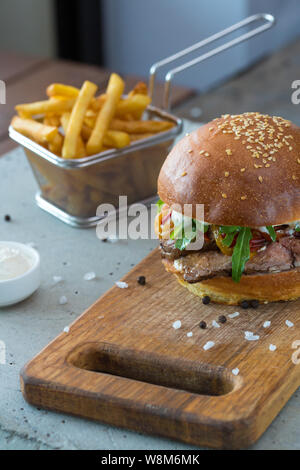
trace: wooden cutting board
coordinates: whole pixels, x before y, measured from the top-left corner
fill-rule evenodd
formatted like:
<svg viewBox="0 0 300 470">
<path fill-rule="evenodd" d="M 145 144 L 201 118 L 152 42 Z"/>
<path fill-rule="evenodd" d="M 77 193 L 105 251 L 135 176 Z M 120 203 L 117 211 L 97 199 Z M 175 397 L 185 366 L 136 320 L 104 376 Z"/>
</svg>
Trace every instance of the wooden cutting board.
<svg viewBox="0 0 300 470">
<path fill-rule="evenodd" d="M 138 265 L 124 278 L 129 287 L 124 289 L 114 286 L 71 325 L 68 333 L 64 332 L 31 361 L 21 372 L 21 384 L 24 397 L 33 405 L 84 417 L 146 433 L 170 437 L 192 444 L 220 448 L 244 448 L 255 442 L 265 430 L 300 384 L 300 344 L 294 342 L 300 340 L 300 301 L 262 305 L 257 309 L 244 310 L 240 308 L 204 304 L 177 283 L 173 276 L 165 272 L 161 264 L 159 252 L 155 250 Z M 228 321 L 217 328 L 211 325 L 221 315 L 226 315 Z M 261 337 L 256 341 L 247 341 L 244 333 L 248 330 Z M 143 274 L 147 281 L 145 286 L 138 285 L 136 278 Z M 202 349 L 209 340 L 216 344 L 209 350 Z M 201 320 L 206 320 L 208 328 L 203 330 L 198 327 Z M 173 329 L 173 322 L 181 320 L 181 328 Z M 235 311 L 241 313 L 235 319 L 228 316 Z M 276 351 L 269 351 L 269 344 L 277 345 Z M 295 326 L 288 328 L 285 320 L 293 322 Z M 268 328 L 263 327 L 264 321 L 272 321 Z M 240 371 L 238 375 L 231 373 L 236 367 Z"/>
</svg>

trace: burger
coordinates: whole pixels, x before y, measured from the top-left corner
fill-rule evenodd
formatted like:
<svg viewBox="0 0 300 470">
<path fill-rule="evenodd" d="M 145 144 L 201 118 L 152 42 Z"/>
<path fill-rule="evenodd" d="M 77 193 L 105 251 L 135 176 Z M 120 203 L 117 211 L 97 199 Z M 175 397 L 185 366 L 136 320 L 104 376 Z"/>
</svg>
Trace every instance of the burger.
<svg viewBox="0 0 300 470">
<path fill-rule="evenodd" d="M 155 221 L 155 230 L 160 240 L 160 251 L 165 269 L 176 276 L 179 282 L 197 296 L 204 297 L 218 303 L 233 305 L 249 302 L 263 303 L 296 299 L 300 294 L 300 128 L 282 117 L 264 115 L 254 111 L 238 115 L 224 115 L 188 134 L 173 148 L 162 166 L 158 180 L 158 211 Z M 200 230 L 205 242 L 199 247 L 193 247 L 193 242 Z M 203 207 L 201 220 L 197 217 L 199 204 Z M 186 204 L 191 209 L 188 215 L 183 212 Z"/>
</svg>

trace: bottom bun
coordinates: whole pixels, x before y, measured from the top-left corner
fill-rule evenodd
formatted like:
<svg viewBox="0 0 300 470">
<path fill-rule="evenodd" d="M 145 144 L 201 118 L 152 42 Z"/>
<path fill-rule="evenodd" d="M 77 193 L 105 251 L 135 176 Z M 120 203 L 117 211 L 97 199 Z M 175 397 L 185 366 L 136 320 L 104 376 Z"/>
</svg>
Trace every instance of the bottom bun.
<svg viewBox="0 0 300 470">
<path fill-rule="evenodd" d="M 168 260 L 164 259 L 163 263 L 167 271 L 174 273 L 178 281 L 191 292 L 198 297 L 209 296 L 212 302 L 230 305 L 238 305 L 244 300 L 257 300 L 262 303 L 281 301 L 295 300 L 300 297 L 300 268 L 298 268 L 278 273 L 250 275 L 243 275 L 239 283 L 235 283 L 230 277 L 221 276 L 194 283 L 189 283 L 183 279 L 182 275 L 174 272 L 173 263 Z"/>
</svg>

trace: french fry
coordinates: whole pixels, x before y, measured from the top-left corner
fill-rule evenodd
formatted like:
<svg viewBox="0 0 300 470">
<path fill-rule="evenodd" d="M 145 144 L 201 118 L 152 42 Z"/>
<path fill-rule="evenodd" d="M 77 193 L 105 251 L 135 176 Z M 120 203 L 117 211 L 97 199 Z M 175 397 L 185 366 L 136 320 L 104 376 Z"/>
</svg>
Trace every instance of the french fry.
<svg viewBox="0 0 300 470">
<path fill-rule="evenodd" d="M 156 121 L 152 120 L 144 121 L 123 121 L 119 119 L 114 119 L 111 121 L 110 130 L 116 130 L 125 132 L 129 134 L 134 134 L 157 133 L 167 131 L 175 125 L 169 121 Z"/>
<path fill-rule="evenodd" d="M 126 132 L 108 130 L 105 135 L 103 141 L 104 146 L 114 148 L 122 148 L 130 144 L 130 137 Z"/>
<path fill-rule="evenodd" d="M 148 91 L 147 86 L 144 82 L 138 82 L 135 86 L 132 91 L 128 93 L 128 96 L 133 96 L 137 94 L 148 95 Z"/>
<path fill-rule="evenodd" d="M 53 153 L 59 156 L 61 155 L 61 153 L 63 142 L 63 136 L 59 133 L 57 133 L 53 140 L 49 143 L 49 150 Z"/>
<path fill-rule="evenodd" d="M 121 118 L 130 113 L 136 120 L 141 119 L 143 113 L 151 101 L 150 97 L 146 95 L 140 94 L 136 94 L 123 100 L 119 102 L 116 112 L 116 117 Z"/>
<path fill-rule="evenodd" d="M 52 97 L 57 95 L 60 96 L 72 98 L 77 98 L 79 94 L 80 90 L 78 88 L 58 83 L 53 83 L 47 87 L 46 92 L 47 96 Z"/>
<path fill-rule="evenodd" d="M 14 116 L 11 123 L 12 127 L 17 131 L 29 138 L 33 140 L 42 145 L 52 142 L 58 133 L 57 127 L 47 126 L 36 121 L 31 119 L 23 119 L 18 116 Z"/>
<path fill-rule="evenodd" d="M 134 94 L 132 95 L 120 100 L 116 108 L 115 117 L 123 119 L 128 115 L 132 115 L 133 120 L 137 120 L 140 119 L 143 113 L 151 101 L 150 97 L 144 94 Z M 106 100 L 106 94 L 102 94 L 96 98 L 92 104 L 92 111 L 99 111 L 103 106 Z"/>
<path fill-rule="evenodd" d="M 98 117 L 98 112 L 93 110 L 94 109 L 88 109 L 86 113 L 87 118 L 88 117 L 93 117 L 96 121 L 97 115 Z"/>
<path fill-rule="evenodd" d="M 99 111 L 102 107 L 106 100 L 106 94 L 102 94 L 98 96 L 91 102 L 91 109 L 98 113 Z"/>
<path fill-rule="evenodd" d="M 122 148 L 130 144 L 130 137 L 127 133 L 119 131 L 108 130 L 105 135 L 103 140 L 103 149 L 105 148 L 104 147 L 111 148 Z M 85 125 L 83 125 L 81 133 L 83 140 L 88 141 L 92 133 L 92 128 L 89 127 Z"/>
<path fill-rule="evenodd" d="M 92 130 L 94 127 L 96 122 L 96 118 L 94 117 L 85 116 L 84 120 L 84 124 Z"/>
<path fill-rule="evenodd" d="M 85 81 L 81 89 L 60 83 L 51 83 L 46 90 L 49 100 L 17 105 L 16 109 L 19 115 L 13 118 L 12 123 L 13 127 L 21 133 L 47 148 L 52 152 L 64 158 L 81 158 L 113 148 L 122 148 L 135 141 L 148 138 L 157 133 L 166 131 L 175 125 L 168 121 L 142 121 L 142 116 L 151 100 L 147 93 L 147 85 L 140 81 L 130 92 L 126 98 L 122 98 L 125 84 L 119 75 L 113 73 L 110 77 L 106 92 L 96 97 L 97 86 L 91 82 Z M 64 130 L 64 135 L 58 132 L 61 124 Z"/>
<path fill-rule="evenodd" d="M 105 135 L 103 141 L 103 148 L 122 148 L 130 144 L 130 137 L 127 133 L 119 131 L 108 130 Z M 92 129 L 89 127 L 85 125 L 83 125 L 82 129 L 82 133 L 81 133 L 83 140 L 87 141 L 90 137 L 92 133 Z"/>
<path fill-rule="evenodd" d="M 125 85 L 123 80 L 118 75 L 113 73 L 110 77 L 106 93 L 106 99 L 104 104 L 99 113 L 96 121 L 95 126 L 89 139 L 87 143 L 87 154 L 92 155 L 97 153 L 101 151 L 103 144 L 103 140 L 106 132 L 109 128 L 111 120 L 112 120 L 116 110 L 120 98 L 123 93 Z"/>
<path fill-rule="evenodd" d="M 63 101 L 71 99 L 71 98 L 66 96 L 60 95 L 54 95 L 48 99 L 51 100 Z M 74 99 L 76 99 L 75 97 Z"/>
<path fill-rule="evenodd" d="M 90 127 L 84 123 L 81 130 L 81 136 L 83 140 L 83 141 L 87 142 L 89 139 L 91 135 L 92 131 L 92 127 Z"/>
<path fill-rule="evenodd" d="M 149 138 L 153 136 L 153 133 L 147 133 L 143 134 L 130 134 L 130 142 L 133 142 L 144 139 Z"/>
<path fill-rule="evenodd" d="M 76 158 L 83 158 L 86 156 L 86 152 L 84 143 L 80 134 L 78 137 L 76 153 Z M 63 113 L 61 117 L 61 124 L 65 133 L 66 134 L 68 127 L 71 114 L 72 113 Z"/>
<path fill-rule="evenodd" d="M 43 119 L 43 124 L 51 126 L 58 127 L 60 126 L 60 116 L 56 114 L 49 113 L 45 115 Z"/>
<path fill-rule="evenodd" d="M 75 104 L 72 110 L 64 142 L 62 154 L 63 158 L 71 159 L 76 157 L 76 152 L 78 141 L 86 112 L 91 100 L 94 96 L 97 90 L 97 86 L 91 82 L 85 81 L 81 89 Z"/>
<path fill-rule="evenodd" d="M 129 121 L 135 121 L 136 119 L 133 115 L 128 113 L 129 114 L 124 114 L 126 115 L 122 116 L 122 120 Z"/>
<path fill-rule="evenodd" d="M 92 129 L 94 128 L 96 121 L 98 113 L 96 112 L 92 109 L 88 109 L 84 118 L 84 124 L 85 124 Z"/>
<path fill-rule="evenodd" d="M 51 98 L 51 99 L 44 101 L 37 102 L 17 105 L 15 108 L 20 116 L 21 117 L 29 118 L 35 115 L 51 113 L 55 113 L 59 114 L 66 111 L 70 111 L 74 105 L 76 99 L 70 99 L 64 100 Z"/>
</svg>

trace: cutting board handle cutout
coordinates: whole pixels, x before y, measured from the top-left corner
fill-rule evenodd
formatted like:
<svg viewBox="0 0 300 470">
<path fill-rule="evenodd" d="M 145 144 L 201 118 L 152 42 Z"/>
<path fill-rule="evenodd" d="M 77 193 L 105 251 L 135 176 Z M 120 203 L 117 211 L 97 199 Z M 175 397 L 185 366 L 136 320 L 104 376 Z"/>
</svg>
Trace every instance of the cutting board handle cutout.
<svg viewBox="0 0 300 470">
<path fill-rule="evenodd" d="M 104 373 L 128 379 L 185 391 L 202 395 L 215 396 L 225 395 L 231 392 L 240 385 L 240 378 L 233 376 L 231 372 L 224 367 L 205 364 L 187 359 L 182 358 L 178 359 L 144 351 L 138 351 L 124 348 L 114 344 L 108 343 L 94 343 L 92 342 L 79 345 L 72 350 L 67 357 L 67 363 L 81 369 L 87 370 L 93 372 Z"/>
</svg>

